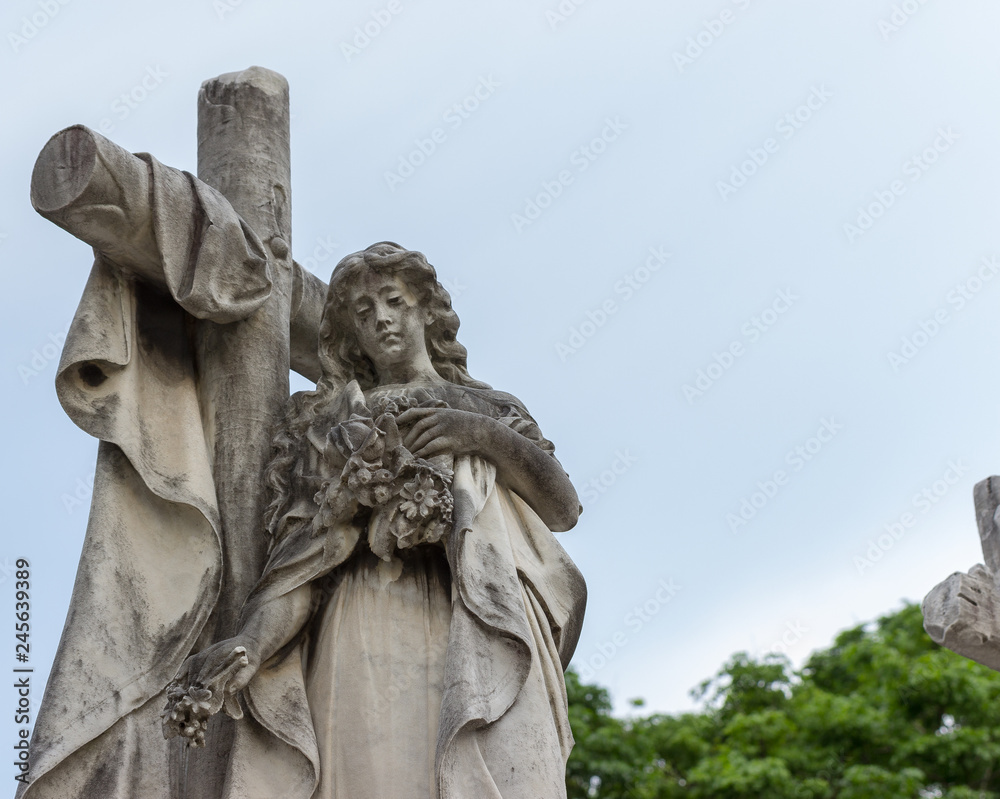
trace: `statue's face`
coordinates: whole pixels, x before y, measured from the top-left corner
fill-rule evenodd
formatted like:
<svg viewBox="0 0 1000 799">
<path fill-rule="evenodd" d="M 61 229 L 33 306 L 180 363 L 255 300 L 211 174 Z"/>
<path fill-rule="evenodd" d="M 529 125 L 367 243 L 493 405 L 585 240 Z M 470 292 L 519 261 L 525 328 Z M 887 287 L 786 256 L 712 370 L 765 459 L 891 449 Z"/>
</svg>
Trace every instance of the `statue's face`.
<svg viewBox="0 0 1000 799">
<path fill-rule="evenodd" d="M 349 307 L 354 323 L 357 340 L 363 354 L 370 359 L 378 374 L 395 366 L 415 364 L 426 358 L 425 327 L 430 322 L 429 313 L 418 305 L 417 299 L 403 282 L 396 277 L 368 271 L 351 287 Z"/>
</svg>

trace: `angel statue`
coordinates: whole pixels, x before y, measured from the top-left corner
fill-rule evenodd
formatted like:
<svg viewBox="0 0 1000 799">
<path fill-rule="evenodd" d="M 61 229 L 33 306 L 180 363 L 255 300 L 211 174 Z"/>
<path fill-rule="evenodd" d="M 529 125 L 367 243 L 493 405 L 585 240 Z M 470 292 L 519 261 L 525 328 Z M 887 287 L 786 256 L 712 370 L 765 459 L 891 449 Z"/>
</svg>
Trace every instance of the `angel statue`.
<svg viewBox="0 0 1000 799">
<path fill-rule="evenodd" d="M 262 528 L 270 543 L 264 571 L 242 608 L 237 634 L 189 657 L 169 689 L 163 734 L 202 744 L 210 717 L 221 709 L 237 719 L 245 712 L 258 722 L 260 740 L 246 752 L 283 750 L 280 766 L 241 758 L 239 734 L 230 755 L 225 799 L 243 797 L 250 780 L 284 785 L 281 795 L 333 799 L 469 799 L 483 797 L 534 799 L 565 797 L 565 765 L 572 745 L 563 675 L 579 636 L 586 594 L 582 577 L 551 533 L 573 528 L 580 510 L 577 494 L 536 424 L 519 400 L 470 377 L 450 298 L 424 255 L 385 241 L 342 259 L 332 274 L 319 330 L 320 377 L 315 390 L 292 395 L 264 477 L 270 498 Z"/>
<path fill-rule="evenodd" d="M 17 779 L 17 799 L 547 799 L 566 796 L 564 772 L 572 742 L 563 674 L 579 637 L 586 595 L 582 577 L 552 534 L 573 528 L 579 513 L 577 494 L 522 402 L 469 377 L 451 300 L 423 255 L 385 241 L 342 259 L 328 285 L 293 259 L 289 86 L 278 72 L 251 67 L 206 80 L 198 94 L 198 175 L 127 150 L 80 124 L 59 131 L 43 146 L 31 175 L 31 203 L 41 215 L 93 248 L 94 261 L 57 367 L 56 394 L 73 423 L 100 441 L 87 529 L 66 621 Z M 290 370 L 316 383 L 316 389 L 289 397 Z"/>
</svg>

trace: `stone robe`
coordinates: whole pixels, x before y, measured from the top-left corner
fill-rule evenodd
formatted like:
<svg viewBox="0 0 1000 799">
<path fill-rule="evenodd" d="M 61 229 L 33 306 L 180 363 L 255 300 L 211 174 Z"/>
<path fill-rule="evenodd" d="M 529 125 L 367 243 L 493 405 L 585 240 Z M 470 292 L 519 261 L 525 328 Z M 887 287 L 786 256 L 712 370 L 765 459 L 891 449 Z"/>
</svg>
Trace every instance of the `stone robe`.
<svg viewBox="0 0 1000 799">
<path fill-rule="evenodd" d="M 163 691 L 205 630 L 221 587 L 223 548 L 204 410 L 198 391 L 194 330 L 201 320 L 222 325 L 249 316 L 268 299 L 271 284 L 266 256 L 260 241 L 218 192 L 192 176 L 162 165 L 150 156 L 142 156 L 150 166 L 153 232 L 162 263 L 165 291 L 133 276 L 98 253 L 64 347 L 56 381 L 57 395 L 70 418 L 84 430 L 100 440 L 91 511 L 71 605 L 31 739 L 29 781 L 20 785 L 17 796 L 32 799 L 87 797 L 166 799 L 172 795 L 170 748 L 160 732 L 159 715 L 165 702 Z M 319 320 L 320 306 L 302 309 L 302 316 Z"/>
<path fill-rule="evenodd" d="M 563 676 L 580 634 L 586 593 L 582 576 L 531 506 L 497 480 L 495 467 L 479 457 L 451 458 L 445 467 L 454 471 L 453 529 L 437 544 L 403 542 L 394 549 L 377 540 L 375 517 L 338 523 L 318 533 L 312 521 L 320 511 L 316 501 L 323 482 L 339 478 L 339 467 L 329 472 L 311 441 L 324 440 L 328 427 L 301 438 L 303 453 L 291 471 L 292 499 L 279 524 L 278 539 L 261 581 L 248 598 L 244 613 L 254 612 L 305 584 L 313 584 L 316 623 L 262 667 L 247 689 L 248 706 L 261 725 L 298 752 L 302 781 L 293 792 L 287 781 L 269 780 L 271 795 L 300 799 L 466 799 L 554 799 L 565 796 L 565 765 L 572 746 Z M 397 387 L 395 395 L 493 417 L 547 451 L 552 449 L 516 398 L 498 391 L 445 384 L 437 387 Z M 345 390 L 331 424 L 372 416 L 355 383 Z M 233 799 L 261 789 L 231 779 Z M 267 768 L 254 770 L 255 780 L 267 779 Z M 234 760 L 235 771 L 248 773 Z"/>
<path fill-rule="evenodd" d="M 150 165 L 154 234 L 163 267 L 165 291 L 138 279 L 98 254 L 67 339 L 56 381 L 62 406 L 77 425 L 101 440 L 90 517 L 69 613 L 34 728 L 28 781 L 17 788 L 22 799 L 172 799 L 185 783 L 178 741 L 163 740 L 160 723 L 166 687 L 188 655 L 212 641 L 210 618 L 220 593 L 227 543 L 222 539 L 212 466 L 210 417 L 199 389 L 194 338 L 200 321 L 222 325 L 249 316 L 266 301 L 270 290 L 267 259 L 260 241 L 218 193 L 193 177 L 144 157 Z M 533 715 L 532 707 L 565 690 L 552 682 L 569 661 L 579 633 L 585 592 L 579 573 L 532 510 L 480 465 L 456 465 L 464 495 L 464 533 L 448 543 L 447 560 L 456 595 L 450 618 L 435 768 L 442 799 L 467 796 L 538 797 L 561 790 L 562 770 L 571 742 L 563 711 Z M 245 692 L 250 715 L 237 725 L 228 763 L 217 763 L 218 791 L 235 799 L 310 799 L 319 783 L 322 763 L 307 700 L 301 647 L 274 658 Z M 352 555 L 344 531 L 307 543 L 292 536 L 272 554 L 272 565 L 250 602 L 259 602 L 334 569 Z M 291 327 L 293 349 L 315 348 L 322 298 L 312 280 L 295 265 Z M 533 780 L 516 770 L 544 750 Z M 545 724 L 543 748 L 532 750 L 539 717 Z"/>
</svg>

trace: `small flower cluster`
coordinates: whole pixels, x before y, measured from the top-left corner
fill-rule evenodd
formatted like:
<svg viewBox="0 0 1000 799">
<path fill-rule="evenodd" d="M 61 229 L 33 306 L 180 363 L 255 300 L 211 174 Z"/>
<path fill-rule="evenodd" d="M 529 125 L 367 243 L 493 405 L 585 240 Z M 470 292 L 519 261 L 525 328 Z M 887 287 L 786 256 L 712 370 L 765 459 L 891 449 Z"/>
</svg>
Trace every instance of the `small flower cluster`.
<svg viewBox="0 0 1000 799">
<path fill-rule="evenodd" d="M 203 747 L 209 718 L 213 715 L 212 706 L 212 691 L 197 684 L 185 686 L 175 680 L 167 686 L 167 706 L 161 714 L 163 733 L 166 739 L 179 736 L 184 738 L 187 746 Z"/>
<path fill-rule="evenodd" d="M 400 510 L 408 520 L 425 522 L 437 515 L 450 521 L 453 507 L 453 500 L 449 487 L 451 480 L 451 474 L 445 475 L 425 461 L 415 460 L 413 464 L 414 477 L 400 488 L 399 494 L 404 500 L 400 506 Z"/>
<path fill-rule="evenodd" d="M 439 468 L 427 460 L 416 457 L 394 439 L 393 433 L 383 434 L 382 428 L 375 426 L 370 437 L 375 447 L 364 447 L 350 457 L 342 472 L 341 481 L 359 503 L 376 511 L 369 525 L 370 543 L 374 551 L 381 556 L 389 556 L 393 548 L 406 548 L 421 543 L 432 543 L 440 540 L 449 531 L 452 521 L 453 499 L 450 489 L 453 475 L 450 470 Z M 386 415 L 379 418 L 379 423 L 393 425 L 391 417 Z"/>
<path fill-rule="evenodd" d="M 401 549 L 420 543 L 433 543 L 439 541 L 450 529 L 452 524 L 453 496 L 450 489 L 453 473 L 439 469 L 423 459 L 411 459 L 400 473 L 397 485 L 400 502 L 392 520 L 391 531 Z"/>
<path fill-rule="evenodd" d="M 367 461 L 362 453 L 355 453 L 348 461 L 342 474 L 342 480 L 362 505 L 369 507 L 386 504 L 393 495 L 393 486 L 396 476 L 388 469 L 382 466 L 381 458 L 371 461 Z"/>
<path fill-rule="evenodd" d="M 337 447 L 348 458 L 339 479 L 325 482 L 315 499 L 321 509 L 313 523 L 318 528 L 337 518 L 346 518 L 352 503 L 374 509 L 369 526 L 369 541 L 375 554 L 388 558 L 394 549 L 439 541 L 450 529 L 452 521 L 453 499 L 450 488 L 453 476 L 451 470 L 414 456 L 403 444 L 395 420 L 396 415 L 421 404 L 408 397 L 382 397 L 373 404 L 376 417 L 364 419 L 356 416 L 331 433 Z"/>
</svg>

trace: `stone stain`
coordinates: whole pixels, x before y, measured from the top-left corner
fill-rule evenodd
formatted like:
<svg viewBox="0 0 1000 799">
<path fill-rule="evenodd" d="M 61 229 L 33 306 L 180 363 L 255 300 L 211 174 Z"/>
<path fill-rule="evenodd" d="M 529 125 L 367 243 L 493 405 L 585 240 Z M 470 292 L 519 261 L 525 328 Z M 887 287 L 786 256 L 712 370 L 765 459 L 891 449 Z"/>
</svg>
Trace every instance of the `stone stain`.
<svg viewBox="0 0 1000 799">
<path fill-rule="evenodd" d="M 176 383 L 192 377 L 191 344 L 184 315 L 169 295 L 144 281 L 136 281 L 134 285 L 138 312 L 136 318 L 136 329 L 139 348 L 146 357 L 149 363 L 167 382 Z"/>
<path fill-rule="evenodd" d="M 108 377 L 99 366 L 92 362 L 82 364 L 79 368 L 78 373 L 81 380 L 87 385 L 93 388 L 100 386 Z"/>
</svg>

